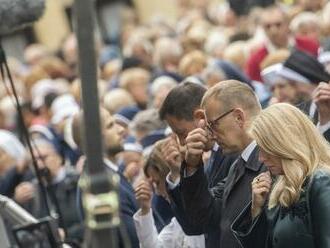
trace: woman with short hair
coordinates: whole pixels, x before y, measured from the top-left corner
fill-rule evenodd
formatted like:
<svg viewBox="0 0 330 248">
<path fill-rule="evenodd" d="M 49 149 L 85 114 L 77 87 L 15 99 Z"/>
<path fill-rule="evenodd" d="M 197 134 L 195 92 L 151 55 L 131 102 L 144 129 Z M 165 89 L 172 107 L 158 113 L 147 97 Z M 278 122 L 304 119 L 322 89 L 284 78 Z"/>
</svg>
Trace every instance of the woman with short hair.
<svg viewBox="0 0 330 248">
<path fill-rule="evenodd" d="M 237 217 L 232 226 L 235 235 L 240 241 L 244 248 L 273 248 L 282 247 L 323 248 L 330 247 L 330 146 L 306 115 L 295 107 L 284 103 L 273 105 L 262 111 L 252 124 L 250 133 L 260 148 L 260 159 L 270 171 L 259 175 L 252 181 L 252 203 Z"/>
</svg>

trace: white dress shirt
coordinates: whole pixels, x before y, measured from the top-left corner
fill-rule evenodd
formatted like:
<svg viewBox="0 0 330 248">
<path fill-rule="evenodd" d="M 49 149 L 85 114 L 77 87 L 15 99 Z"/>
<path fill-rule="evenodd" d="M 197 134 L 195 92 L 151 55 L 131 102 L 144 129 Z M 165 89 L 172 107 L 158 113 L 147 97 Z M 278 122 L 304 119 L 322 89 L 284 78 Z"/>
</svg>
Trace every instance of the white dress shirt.
<svg viewBox="0 0 330 248">
<path fill-rule="evenodd" d="M 137 233 L 140 243 L 140 248 L 205 248 L 205 239 L 204 235 L 193 236 L 189 236 L 184 233 L 180 225 L 174 216 L 169 224 L 165 226 L 159 234 L 158 234 L 153 217 L 151 209 L 147 215 L 141 215 L 141 210 L 137 211 L 133 217 Z"/>
<path fill-rule="evenodd" d="M 250 157 L 252 153 L 256 147 L 257 146 L 256 141 L 252 141 L 243 151 L 241 154 L 242 159 L 246 162 L 247 162 Z"/>
<path fill-rule="evenodd" d="M 110 160 L 106 158 L 103 159 L 103 160 L 106 166 L 111 169 L 115 172 L 118 172 L 118 166 L 115 164 Z"/>
</svg>

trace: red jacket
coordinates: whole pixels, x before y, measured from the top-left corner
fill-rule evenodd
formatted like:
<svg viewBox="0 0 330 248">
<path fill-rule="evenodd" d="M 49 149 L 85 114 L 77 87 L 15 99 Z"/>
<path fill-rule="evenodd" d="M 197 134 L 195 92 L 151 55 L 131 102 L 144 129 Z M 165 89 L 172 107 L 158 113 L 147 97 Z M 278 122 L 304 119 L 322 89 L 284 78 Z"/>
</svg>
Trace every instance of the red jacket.
<svg viewBox="0 0 330 248">
<path fill-rule="evenodd" d="M 263 60 L 268 54 L 269 53 L 265 45 L 263 45 L 253 53 L 250 56 L 247 61 L 246 66 L 246 72 L 249 77 L 253 80 L 262 82 L 261 76 L 260 74 L 261 72 L 260 65 Z M 298 36 L 300 37 L 295 37 L 295 48 L 309 53 L 316 57 L 317 57 L 319 48 L 319 42 L 316 40 L 306 37 Z"/>
</svg>

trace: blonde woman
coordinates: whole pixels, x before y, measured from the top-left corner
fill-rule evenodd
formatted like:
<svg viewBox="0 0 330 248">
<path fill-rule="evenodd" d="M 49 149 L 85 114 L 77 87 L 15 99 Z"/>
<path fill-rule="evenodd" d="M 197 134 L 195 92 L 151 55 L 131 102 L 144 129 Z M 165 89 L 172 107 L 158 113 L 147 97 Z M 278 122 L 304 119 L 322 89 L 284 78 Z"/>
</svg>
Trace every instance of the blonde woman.
<svg viewBox="0 0 330 248">
<path fill-rule="evenodd" d="M 168 200 L 165 184 L 165 180 L 166 176 L 169 172 L 168 166 L 161 151 L 165 143 L 165 139 L 156 143 L 149 157 L 146 162 L 144 169 L 145 174 L 149 181 L 142 180 L 135 190 L 136 198 L 141 208 L 133 216 L 137 233 L 141 248 L 205 248 L 205 240 L 204 235 L 194 236 L 186 236 L 176 218 L 172 218 L 171 222 L 163 228 L 161 232 L 158 234 L 153 218 L 151 206 L 152 191 Z"/>
<path fill-rule="evenodd" d="M 330 248 L 330 146 L 317 130 L 313 124 L 300 110 L 288 104 L 281 103 L 273 105 L 262 111 L 252 124 L 250 132 L 260 148 L 260 158 L 270 171 L 259 175 L 252 181 L 252 203 L 240 215 L 234 222 L 232 226 L 235 235 L 240 241 L 244 248 L 278 248 L 296 247 L 303 248 Z"/>
</svg>

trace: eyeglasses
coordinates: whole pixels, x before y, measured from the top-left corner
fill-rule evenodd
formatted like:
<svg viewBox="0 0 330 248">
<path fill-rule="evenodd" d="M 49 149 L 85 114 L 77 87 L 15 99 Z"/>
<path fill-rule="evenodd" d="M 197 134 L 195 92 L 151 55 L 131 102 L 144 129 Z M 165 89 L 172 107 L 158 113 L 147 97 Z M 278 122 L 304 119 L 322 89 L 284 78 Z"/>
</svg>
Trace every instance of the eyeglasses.
<svg viewBox="0 0 330 248">
<path fill-rule="evenodd" d="M 233 109 L 230 110 L 222 114 L 218 117 L 215 119 L 211 121 L 207 121 L 207 128 L 212 132 L 214 131 L 217 125 L 220 120 L 221 119 L 228 115 L 229 114 L 235 110 Z"/>
</svg>

